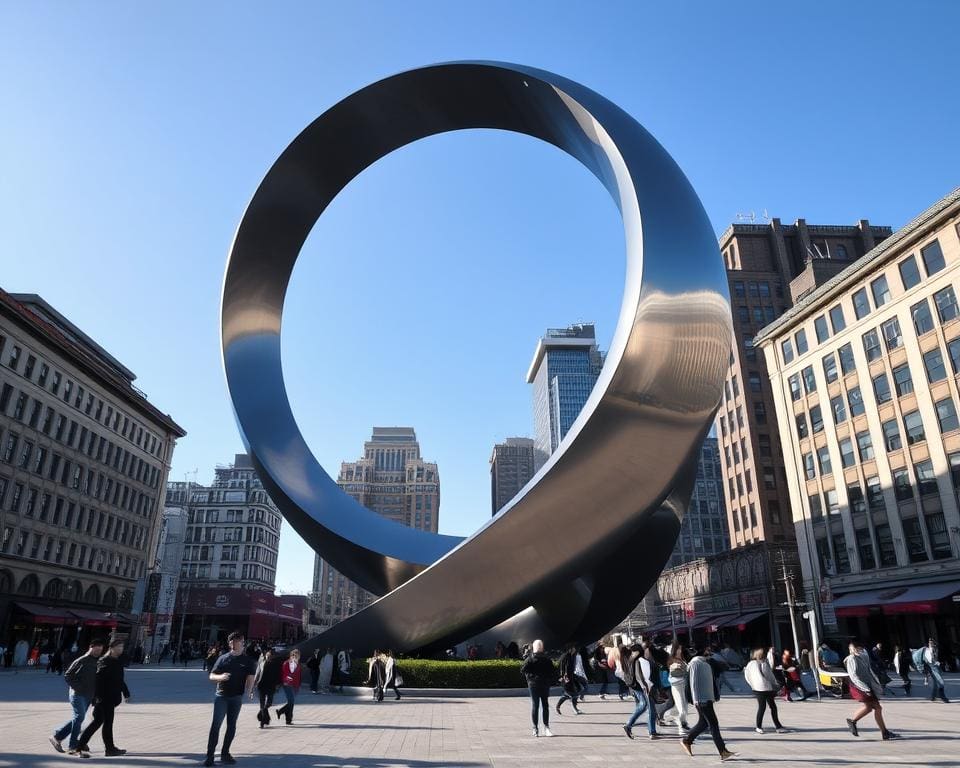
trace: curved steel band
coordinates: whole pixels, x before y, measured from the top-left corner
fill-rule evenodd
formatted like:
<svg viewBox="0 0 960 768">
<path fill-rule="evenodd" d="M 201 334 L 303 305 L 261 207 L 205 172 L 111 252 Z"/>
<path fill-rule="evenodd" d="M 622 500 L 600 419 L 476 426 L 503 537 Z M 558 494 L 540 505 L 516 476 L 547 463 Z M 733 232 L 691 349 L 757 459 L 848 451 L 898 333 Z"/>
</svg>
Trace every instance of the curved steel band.
<svg viewBox="0 0 960 768">
<path fill-rule="evenodd" d="M 270 495 L 299 534 L 333 566 L 371 592 L 386 597 L 322 635 L 316 642 L 365 648 L 365 642 L 402 650 L 459 641 L 506 621 L 502 629 L 516 640 L 537 632 L 553 639 L 590 639 L 610 629 L 638 603 L 668 560 L 692 487 L 700 447 L 719 401 L 731 343 L 726 278 L 713 230 L 692 187 L 667 152 L 629 115 L 588 88 L 550 73 L 511 64 L 477 62 L 439 65 L 405 72 L 373 84 L 342 100 L 306 128 L 279 157 L 254 195 L 236 233 L 222 290 L 222 346 L 226 377 L 243 439 Z M 293 418 L 282 378 L 280 332 L 284 295 L 301 246 L 326 206 L 361 171 L 396 148 L 437 133 L 472 128 L 506 129 L 545 140 L 579 160 L 605 185 L 622 213 L 628 260 L 621 311 L 603 371 L 581 414 L 549 461 L 512 503 L 467 540 L 414 530 L 384 519 L 348 497 L 316 462 Z"/>
</svg>

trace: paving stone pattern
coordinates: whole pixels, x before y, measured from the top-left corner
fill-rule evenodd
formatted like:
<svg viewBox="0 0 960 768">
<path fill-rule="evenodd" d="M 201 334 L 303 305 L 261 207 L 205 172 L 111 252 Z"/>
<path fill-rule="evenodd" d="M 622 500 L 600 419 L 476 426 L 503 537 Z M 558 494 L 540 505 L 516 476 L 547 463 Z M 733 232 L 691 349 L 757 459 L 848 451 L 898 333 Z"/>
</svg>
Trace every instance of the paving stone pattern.
<svg viewBox="0 0 960 768">
<path fill-rule="evenodd" d="M 304 690 L 297 705 L 294 725 L 258 729 L 255 704 L 244 703 L 232 752 L 241 768 L 322 768 L 329 766 L 376 768 L 471 766 L 566 766 L 581 765 L 694 766 L 720 763 L 708 735 L 695 744 L 693 761 L 683 753 L 673 728 L 657 742 L 648 741 L 643 717 L 635 730 L 637 740 L 629 741 L 620 728 L 633 707 L 614 696 L 604 701 L 589 695 L 579 718 L 571 713 L 550 718 L 555 738 L 532 738 L 528 698 L 422 698 L 411 695 L 396 703 L 389 697 L 379 705 L 365 696 L 313 695 Z M 134 669 L 126 675 L 134 699 L 117 710 L 116 741 L 130 752 L 122 758 L 105 758 L 99 734 L 92 743 L 93 759 L 85 760 L 55 753 L 46 738 L 70 715 L 63 679 L 40 671 L 0 672 L 0 767 L 55 768 L 72 762 L 92 766 L 115 764 L 150 767 L 195 766 L 203 759 L 211 712 L 212 685 L 200 669 Z M 861 738 L 855 739 L 848 732 L 843 721 L 857 706 L 849 700 L 780 704 L 781 719 L 792 733 L 758 735 L 753 731 L 754 700 L 745 694 L 725 694 L 717 709 L 723 734 L 739 763 L 786 766 L 960 766 L 960 738 L 957 733 L 960 704 L 931 703 L 922 697 L 930 691 L 917 681 L 913 697 L 884 699 L 888 725 L 903 735 L 903 740 L 883 743 L 872 719 L 861 721 Z M 960 699 L 960 678 L 951 675 L 947 694 Z"/>
</svg>

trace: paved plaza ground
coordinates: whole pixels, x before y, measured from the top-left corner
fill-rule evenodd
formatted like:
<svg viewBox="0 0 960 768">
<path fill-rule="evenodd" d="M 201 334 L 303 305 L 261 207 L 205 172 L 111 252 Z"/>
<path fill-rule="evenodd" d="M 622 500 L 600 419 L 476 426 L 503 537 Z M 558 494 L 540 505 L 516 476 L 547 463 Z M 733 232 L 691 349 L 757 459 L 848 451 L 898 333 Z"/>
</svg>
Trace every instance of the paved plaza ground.
<svg viewBox="0 0 960 768">
<path fill-rule="evenodd" d="M 258 729 L 253 704 L 244 704 L 233 750 L 241 768 L 321 768 L 329 765 L 368 768 L 474 766 L 552 766 L 585 765 L 696 766 L 720 763 L 709 737 L 695 744 L 693 761 L 682 752 L 674 730 L 658 742 L 647 741 L 645 727 L 637 727 L 638 740 L 628 741 L 620 727 L 633 708 L 615 696 L 604 701 L 589 695 L 580 717 L 569 714 L 552 718 L 553 739 L 531 737 L 528 699 L 521 697 L 442 698 L 410 696 L 377 704 L 365 696 L 310 695 L 307 691 L 298 702 L 294 725 Z M 148 669 L 133 667 L 126 676 L 134 698 L 117 710 L 116 743 L 130 751 L 124 758 L 104 758 L 99 735 L 92 742 L 93 760 L 83 760 L 54 752 L 46 738 L 70 714 L 63 679 L 35 670 L 0 673 L 0 767 L 57 768 L 71 762 L 94 766 L 112 763 L 146 767 L 193 766 L 203 759 L 211 708 L 212 685 L 200 669 Z M 781 719 L 794 733 L 757 735 L 753 730 L 754 700 L 742 694 L 725 694 L 717 710 L 728 747 L 740 754 L 735 763 L 779 766 L 960 766 L 959 704 L 932 703 L 921 697 L 930 690 L 915 682 L 913 699 L 900 697 L 884 700 L 889 726 L 904 735 L 901 741 L 883 743 L 872 721 L 862 720 L 861 738 L 853 739 L 843 722 L 856 705 L 848 700 L 781 704 Z M 951 698 L 960 698 L 960 678 L 952 675 L 947 689 Z"/>
</svg>

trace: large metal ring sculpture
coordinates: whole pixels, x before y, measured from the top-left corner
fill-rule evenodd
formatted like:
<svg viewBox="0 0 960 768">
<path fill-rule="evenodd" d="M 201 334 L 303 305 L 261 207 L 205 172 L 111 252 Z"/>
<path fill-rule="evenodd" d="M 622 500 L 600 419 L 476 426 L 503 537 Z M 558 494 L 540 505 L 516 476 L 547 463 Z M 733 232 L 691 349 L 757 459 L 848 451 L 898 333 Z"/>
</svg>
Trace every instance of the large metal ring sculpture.
<svg viewBox="0 0 960 768">
<path fill-rule="evenodd" d="M 257 189 L 237 230 L 227 266 L 222 295 L 222 350 L 226 377 L 242 437 L 267 490 L 288 521 L 325 560 L 366 589 L 384 597 L 312 641 L 364 650 L 375 645 L 403 650 L 451 644 L 497 627 L 502 637 L 528 641 L 536 634 L 552 642 L 595 639 L 632 610 L 656 579 L 672 550 L 692 489 L 700 447 L 719 402 L 731 344 L 726 278 L 713 230 L 694 190 L 668 153 L 628 114 L 586 87 L 548 72 L 513 64 L 468 62 L 431 66 L 398 74 L 363 88 L 323 113 L 286 148 Z M 395 149 L 433 134 L 476 127 L 506 130 L 541 138 L 579 160 L 604 184 L 621 211 L 626 237 L 627 269 L 619 321 L 599 379 L 574 425 L 545 465 L 513 501 L 472 536 L 464 540 L 411 529 L 383 518 L 348 497 L 318 464 L 299 431 L 287 398 L 281 370 L 281 317 L 286 288 L 301 247 L 324 208 L 361 171 Z"/>
</svg>

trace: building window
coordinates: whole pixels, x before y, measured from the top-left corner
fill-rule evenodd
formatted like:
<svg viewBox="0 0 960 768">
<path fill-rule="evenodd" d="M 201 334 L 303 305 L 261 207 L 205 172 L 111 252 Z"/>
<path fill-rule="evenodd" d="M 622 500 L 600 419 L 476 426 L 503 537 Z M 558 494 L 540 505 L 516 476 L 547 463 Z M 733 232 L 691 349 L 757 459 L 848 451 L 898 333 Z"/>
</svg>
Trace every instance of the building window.
<svg viewBox="0 0 960 768">
<path fill-rule="evenodd" d="M 795 335 L 795 342 L 797 354 L 802 355 L 808 351 L 808 345 L 805 330 L 800 328 Z"/>
<path fill-rule="evenodd" d="M 927 275 L 930 276 L 942 270 L 945 265 L 944 257 L 938 241 L 934 240 L 933 242 L 921 249 L 921 255 Z"/>
<path fill-rule="evenodd" d="M 845 320 L 843 312 L 842 305 L 838 304 L 829 310 L 830 319 L 833 330 L 835 334 L 840 332 L 845 329 Z"/>
<path fill-rule="evenodd" d="M 881 327 L 882 332 L 887 350 L 891 351 L 902 346 L 902 335 L 897 317 L 893 317 L 884 322 Z"/>
<path fill-rule="evenodd" d="M 836 567 L 838 574 L 846 574 L 850 573 L 851 569 L 849 557 L 846 547 L 845 537 L 842 531 L 838 531 L 833 537 Z"/>
<path fill-rule="evenodd" d="M 871 437 L 869 431 L 864 431 L 856 434 L 858 449 L 861 461 L 866 461 L 874 458 L 874 454 Z"/>
<path fill-rule="evenodd" d="M 934 560 L 943 559 L 949 559 L 952 555 L 949 535 L 943 513 L 938 511 L 938 513 L 930 514 L 925 517 Z"/>
<path fill-rule="evenodd" d="M 855 316 L 858 320 L 861 319 L 870 313 L 871 309 L 866 289 L 865 288 L 861 288 L 854 293 L 852 297 L 853 305 Z"/>
<path fill-rule="evenodd" d="M 841 463 L 844 468 L 848 468 L 854 466 L 856 462 L 852 442 L 849 438 L 842 438 L 839 442 L 841 457 Z"/>
<path fill-rule="evenodd" d="M 915 410 L 903 416 L 904 425 L 908 444 L 913 445 L 925 440 L 925 435 L 922 420 L 919 411 Z"/>
<path fill-rule="evenodd" d="M 823 357 L 822 364 L 825 377 L 827 384 L 837 380 L 839 376 L 834 354 L 831 353 Z"/>
<path fill-rule="evenodd" d="M 862 570 L 871 570 L 876 568 L 876 564 L 870 532 L 868 528 L 861 528 L 856 530 L 857 549 Z"/>
<path fill-rule="evenodd" d="M 825 315 L 821 315 L 814 319 L 815 330 L 818 341 L 821 343 L 827 340 L 830 336 Z"/>
<path fill-rule="evenodd" d="M 903 396 L 914 391 L 909 365 L 906 363 L 892 370 L 897 396 Z"/>
<path fill-rule="evenodd" d="M 920 496 L 937 495 L 938 491 L 936 478 L 933 468 L 932 461 L 928 459 L 924 461 L 916 463 L 914 469 L 917 479 Z"/>
<path fill-rule="evenodd" d="M 822 577 L 831 577 L 836 575 L 836 573 L 832 558 L 830 554 L 829 544 L 826 538 L 818 538 L 816 542 L 820 571 Z"/>
<path fill-rule="evenodd" d="M 924 544 L 921 526 L 918 518 L 912 518 L 903 521 L 903 527 L 906 543 L 908 558 L 911 563 L 924 562 L 928 560 L 926 549 Z"/>
<path fill-rule="evenodd" d="M 958 429 L 959 426 L 956 409 L 951 398 L 948 398 L 939 401 L 935 404 L 941 433 L 943 434 Z"/>
<path fill-rule="evenodd" d="M 871 290 L 874 301 L 874 305 L 878 308 L 890 301 L 891 296 L 886 278 L 883 275 L 871 282 Z"/>
<path fill-rule="evenodd" d="M 734 281 L 734 293 L 736 298 L 741 299 L 745 299 L 745 287 L 743 281 Z"/>
<path fill-rule="evenodd" d="M 874 525 L 877 538 L 880 558 L 880 563 L 881 567 L 893 567 L 897 566 L 896 550 L 894 544 L 891 530 L 889 524 Z"/>
<path fill-rule="evenodd" d="M 887 377 L 885 373 L 881 373 L 873 378 L 873 386 L 877 402 L 880 404 L 890 401 L 892 396 Z"/>
<path fill-rule="evenodd" d="M 827 475 L 832 473 L 832 468 L 828 448 L 826 447 L 819 447 L 817 451 L 818 462 L 821 475 Z"/>
<path fill-rule="evenodd" d="M 809 395 L 817 390 L 814 372 L 812 366 L 807 366 L 801 371 L 803 380 L 805 392 Z"/>
<path fill-rule="evenodd" d="M 815 435 L 823 430 L 823 420 L 820 406 L 817 405 L 810 408 L 810 420 L 812 431 Z"/>
<path fill-rule="evenodd" d="M 904 290 L 908 290 L 920 283 L 921 277 L 914 255 L 911 255 L 899 263 L 899 269 L 904 288 Z"/>
<path fill-rule="evenodd" d="M 913 499 L 912 486 L 907 469 L 901 469 L 893 472 L 894 490 L 897 501 L 909 501 Z"/>
<path fill-rule="evenodd" d="M 884 510 L 885 506 L 882 487 L 878 477 L 874 476 L 867 479 L 867 503 L 871 510 Z"/>
<path fill-rule="evenodd" d="M 839 514 L 839 503 L 838 494 L 835 489 L 830 489 L 825 491 L 824 495 L 826 510 L 828 516 L 835 516 Z"/>
<path fill-rule="evenodd" d="M 758 438 L 759 448 L 759 453 L 761 457 L 771 457 L 771 444 L 769 436 L 761 434 Z"/>
<path fill-rule="evenodd" d="M 843 374 L 849 374 L 855 370 L 855 362 L 851 344 L 848 342 L 840 347 L 838 350 L 838 355 L 840 363 L 840 367 Z"/>
<path fill-rule="evenodd" d="M 842 396 L 834 396 L 830 401 L 835 424 L 841 423 L 847 419 L 846 407 Z"/>
<path fill-rule="evenodd" d="M 756 362 L 757 360 L 756 350 L 754 346 L 752 335 L 746 334 L 743 339 L 744 353 L 746 361 L 751 362 Z"/>
<path fill-rule="evenodd" d="M 917 335 L 920 336 L 934 329 L 934 325 L 927 298 L 911 306 L 911 314 Z"/>
<path fill-rule="evenodd" d="M 882 351 L 876 329 L 871 329 L 863 335 L 863 345 L 868 363 L 880 358 L 882 355 Z"/>
<path fill-rule="evenodd" d="M 812 480 L 816 478 L 816 472 L 814 458 L 812 453 L 804 453 L 803 458 L 806 480 Z"/>
<path fill-rule="evenodd" d="M 800 414 L 796 415 L 795 419 L 796 423 L 796 427 L 799 439 L 806 438 L 808 435 L 808 430 L 806 416 L 803 412 Z"/>
<path fill-rule="evenodd" d="M 788 379 L 788 381 L 791 393 L 791 397 L 793 401 L 797 401 L 801 399 L 802 395 L 800 380 L 799 374 L 792 374 Z"/>
<path fill-rule="evenodd" d="M 862 415 L 865 411 L 861 391 L 859 386 L 853 386 L 847 393 L 850 415 L 855 416 Z"/>
<path fill-rule="evenodd" d="M 749 372 L 748 377 L 749 388 L 753 392 L 757 393 L 761 392 L 761 378 L 759 374 L 755 372 Z"/>
<path fill-rule="evenodd" d="M 902 442 L 898 425 L 896 419 L 891 419 L 882 423 L 882 428 L 884 436 L 885 447 L 888 452 L 902 449 Z"/>
<path fill-rule="evenodd" d="M 822 503 L 818 494 L 812 494 L 808 496 L 808 503 L 810 510 L 812 520 L 816 520 L 821 518 L 823 513 L 822 510 Z"/>
<path fill-rule="evenodd" d="M 757 281 L 749 281 L 748 284 L 749 295 L 751 299 L 759 300 L 759 289 Z"/>
<path fill-rule="evenodd" d="M 934 294 L 934 298 L 938 313 L 941 323 L 946 323 L 958 316 L 958 307 L 956 297 L 952 286 L 948 286 Z"/>
<path fill-rule="evenodd" d="M 765 410 L 765 404 L 761 401 L 756 401 L 754 404 L 754 413 L 756 424 L 765 424 L 767 420 Z"/>
<path fill-rule="evenodd" d="M 794 359 L 794 355 L 792 343 L 790 339 L 782 341 L 781 345 L 782 355 L 784 364 L 789 364 Z"/>
<path fill-rule="evenodd" d="M 866 505 L 862 490 L 859 484 L 855 484 L 847 486 L 847 495 L 850 508 L 852 513 L 866 513 Z"/>
<path fill-rule="evenodd" d="M 945 379 L 946 375 L 945 363 L 940 348 L 938 347 L 924 353 L 923 358 L 928 382 L 933 383 Z"/>
<path fill-rule="evenodd" d="M 948 351 L 951 363 L 951 367 L 955 375 L 960 374 L 960 338 L 951 340 L 947 343 Z"/>
</svg>

